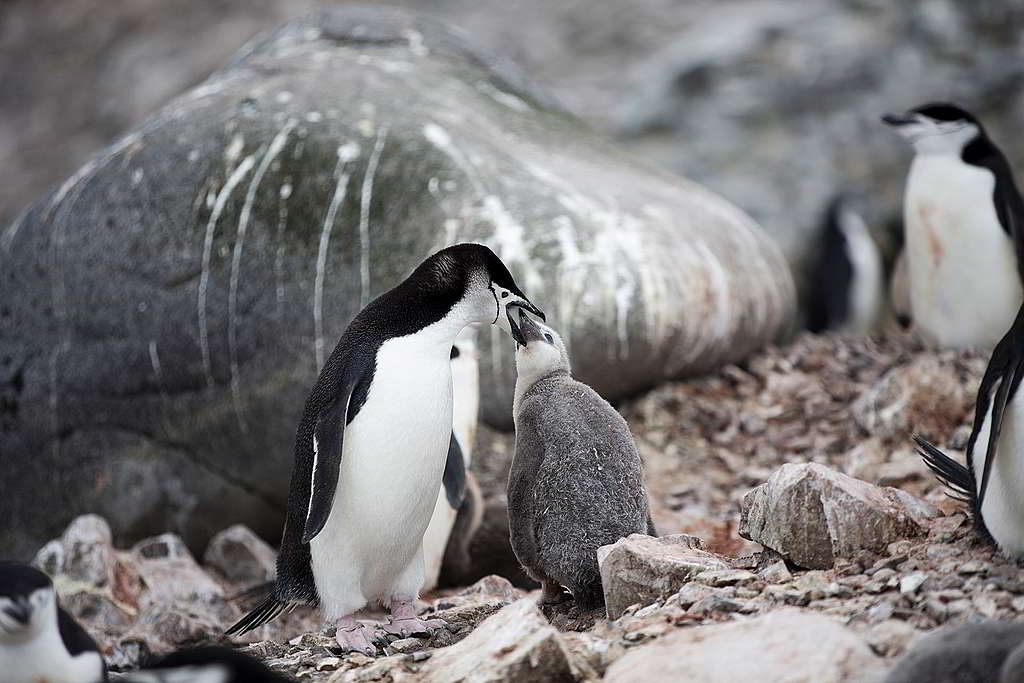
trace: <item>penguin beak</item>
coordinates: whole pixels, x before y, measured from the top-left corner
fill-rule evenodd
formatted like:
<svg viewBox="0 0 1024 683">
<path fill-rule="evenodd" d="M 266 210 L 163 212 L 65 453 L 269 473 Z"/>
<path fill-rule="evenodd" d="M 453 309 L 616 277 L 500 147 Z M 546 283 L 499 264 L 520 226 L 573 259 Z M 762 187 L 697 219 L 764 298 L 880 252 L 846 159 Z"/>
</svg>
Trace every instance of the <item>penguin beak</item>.
<svg viewBox="0 0 1024 683">
<path fill-rule="evenodd" d="M 531 342 L 543 339 L 543 332 L 533 319 L 527 315 L 526 311 L 520 308 L 518 326 L 514 326 L 518 334 L 517 343 L 522 346 L 526 346 Z"/>
<path fill-rule="evenodd" d="M 886 113 L 880 119 L 885 123 L 893 127 L 898 127 L 918 122 L 916 116 L 908 113 Z"/>
<path fill-rule="evenodd" d="M 505 315 L 505 320 L 508 324 L 507 330 L 518 345 L 526 345 L 518 326 L 515 320 L 514 311 L 519 308 L 521 317 L 523 315 L 523 311 L 527 311 L 537 316 L 543 320 L 546 320 L 545 314 L 531 302 L 523 296 L 519 295 L 516 300 L 506 304 L 504 309 Z M 500 326 L 504 327 L 504 323 Z"/>
<path fill-rule="evenodd" d="M 18 622 L 23 625 L 27 625 L 31 618 L 31 607 L 26 601 L 20 601 L 4 609 L 4 613 Z"/>
</svg>

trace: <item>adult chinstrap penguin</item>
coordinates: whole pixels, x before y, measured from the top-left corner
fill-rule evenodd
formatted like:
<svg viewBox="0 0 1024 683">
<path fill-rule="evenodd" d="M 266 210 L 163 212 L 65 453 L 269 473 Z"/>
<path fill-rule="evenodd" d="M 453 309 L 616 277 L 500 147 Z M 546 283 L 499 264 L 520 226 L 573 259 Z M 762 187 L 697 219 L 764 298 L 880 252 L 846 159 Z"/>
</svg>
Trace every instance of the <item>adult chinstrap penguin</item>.
<svg viewBox="0 0 1024 683">
<path fill-rule="evenodd" d="M 993 540 L 1003 553 L 1012 558 L 1024 558 L 1024 398 L 1019 391 L 1024 372 L 1024 306 L 1022 306 L 1011 328 L 995 347 L 979 387 L 975 407 L 974 425 L 966 449 L 966 467 L 948 456 L 922 437 L 915 437 L 921 454 L 930 468 L 951 489 L 953 496 L 967 503 L 976 527 L 983 538 Z"/>
<path fill-rule="evenodd" d="M 459 332 L 472 323 L 494 323 L 516 336 L 511 317 L 517 307 L 544 317 L 519 288 L 508 270 L 493 252 L 481 244 L 459 244 L 430 256 L 404 281 L 368 304 L 351 322 L 322 371 L 307 400 L 296 435 L 290 493 L 273 594 L 230 629 L 229 633 L 246 632 L 299 604 L 318 604 L 327 623 L 337 627 L 336 638 L 341 648 L 374 654 L 373 633 L 354 619 L 354 613 L 372 602 L 391 606 L 391 619 L 382 629 L 400 635 L 424 632 L 443 626 L 439 620 L 418 620 L 414 604 L 424 580 L 422 540 L 443 479 L 458 484 L 466 479 L 445 469 L 465 467 L 461 457 L 450 458 L 453 408 L 451 349 Z"/>
<path fill-rule="evenodd" d="M 878 327 L 884 307 L 885 292 L 882 259 L 877 245 L 861 216 L 849 204 L 849 200 L 839 196 L 830 203 L 822 222 L 820 254 L 812 273 L 807 305 L 807 327 L 812 332 L 831 330 L 863 335 L 871 333 Z"/>
<path fill-rule="evenodd" d="M 105 662 L 95 641 L 60 605 L 51 579 L 44 573 L 30 566 L 13 562 L 0 562 L 0 681 L 7 683 L 91 683 L 107 679 Z"/>
<path fill-rule="evenodd" d="M 1023 257 L 1021 235 L 1024 206 L 1007 159 L 989 137 L 981 123 L 967 111 L 947 103 L 933 103 L 899 114 L 887 114 L 882 119 L 913 144 L 915 155 L 909 171 L 904 198 L 904 215 L 909 302 L 914 325 L 926 340 L 945 348 L 993 347 L 1009 327 L 1024 297 L 1021 275 Z"/>
<path fill-rule="evenodd" d="M 605 603 L 597 560 L 597 549 L 634 533 L 653 533 L 640 456 L 626 422 L 611 405 L 588 386 L 573 379 L 565 346 L 556 331 L 537 323 L 520 312 L 516 356 L 517 378 L 514 397 L 515 449 L 507 489 L 511 546 L 527 574 L 543 585 L 542 603 L 560 602 L 566 587 L 580 607 L 591 609 Z"/>
</svg>

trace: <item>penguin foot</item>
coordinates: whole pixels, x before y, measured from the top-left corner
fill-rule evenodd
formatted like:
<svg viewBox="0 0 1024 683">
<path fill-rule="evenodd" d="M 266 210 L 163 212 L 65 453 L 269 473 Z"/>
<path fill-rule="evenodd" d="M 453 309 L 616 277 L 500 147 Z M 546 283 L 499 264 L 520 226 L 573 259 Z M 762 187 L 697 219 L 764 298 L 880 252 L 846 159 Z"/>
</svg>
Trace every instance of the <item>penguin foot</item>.
<svg viewBox="0 0 1024 683">
<path fill-rule="evenodd" d="M 336 629 L 335 640 L 343 652 L 358 652 L 372 657 L 376 655 L 377 648 L 372 639 L 372 631 L 350 617 L 340 621 Z"/>
<path fill-rule="evenodd" d="M 441 628 L 447 628 L 448 624 L 440 619 L 420 619 L 417 615 L 413 602 L 408 600 L 393 600 L 389 622 L 381 626 L 383 631 L 400 637 L 419 636 L 425 636 Z"/>
<path fill-rule="evenodd" d="M 569 600 L 570 596 L 566 593 L 562 586 L 554 582 L 545 581 L 542 582 L 542 593 L 538 601 L 539 605 L 555 605 L 563 603 Z"/>
<path fill-rule="evenodd" d="M 401 637 L 429 636 L 431 633 L 448 626 L 447 622 L 440 619 L 421 619 L 417 617 L 408 617 L 397 619 L 393 618 L 387 623 L 380 627 L 387 633 Z"/>
</svg>

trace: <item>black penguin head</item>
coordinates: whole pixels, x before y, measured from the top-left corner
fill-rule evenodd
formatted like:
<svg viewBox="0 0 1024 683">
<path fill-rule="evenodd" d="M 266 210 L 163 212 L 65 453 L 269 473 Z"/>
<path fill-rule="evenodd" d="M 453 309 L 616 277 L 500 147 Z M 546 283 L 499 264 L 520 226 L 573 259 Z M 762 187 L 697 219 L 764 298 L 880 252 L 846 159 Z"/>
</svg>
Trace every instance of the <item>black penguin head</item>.
<svg viewBox="0 0 1024 683">
<path fill-rule="evenodd" d="M 129 677 L 128 681 L 180 681 L 230 683 L 287 683 L 290 679 L 270 669 L 255 658 L 225 647 L 215 646 L 203 646 L 176 651 L 149 665 L 146 671 L 163 672 L 164 677 L 146 677 L 146 672 L 136 673 L 137 678 Z M 168 674 L 179 674 L 174 676 Z"/>
<path fill-rule="evenodd" d="M 904 113 L 890 113 L 882 116 L 882 120 L 911 142 L 917 151 L 925 153 L 946 153 L 959 154 L 965 145 L 984 133 L 983 127 L 973 115 L 956 105 L 944 102 L 935 102 L 919 106 Z"/>
<path fill-rule="evenodd" d="M 519 287 L 508 269 L 492 250 L 481 244 L 462 243 L 446 248 L 429 257 L 412 276 L 420 287 L 457 291 L 457 304 L 467 308 L 469 322 L 486 322 L 496 324 L 514 336 L 512 317 L 515 310 L 524 309 L 544 319 L 544 313 L 529 300 Z"/>
<path fill-rule="evenodd" d="M 32 636 L 51 624 L 55 625 L 56 607 L 56 596 L 52 582 L 46 574 L 30 566 L 14 562 L 0 562 L 0 643 L 18 641 Z"/>
<path fill-rule="evenodd" d="M 527 381 L 531 378 L 535 380 L 559 370 L 570 371 L 570 365 L 567 350 L 563 341 L 559 334 L 549 326 L 537 322 L 520 309 L 518 316 L 518 321 L 514 323 L 516 346 L 516 363 L 518 376 Z"/>
</svg>

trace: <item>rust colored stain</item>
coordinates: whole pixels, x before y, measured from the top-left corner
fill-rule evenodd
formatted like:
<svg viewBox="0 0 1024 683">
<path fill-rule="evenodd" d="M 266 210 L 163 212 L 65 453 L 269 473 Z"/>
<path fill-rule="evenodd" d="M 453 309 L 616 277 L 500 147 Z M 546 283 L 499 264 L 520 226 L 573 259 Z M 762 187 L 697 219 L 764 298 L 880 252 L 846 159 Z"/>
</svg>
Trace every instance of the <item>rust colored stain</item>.
<svg viewBox="0 0 1024 683">
<path fill-rule="evenodd" d="M 924 232 L 926 236 L 933 266 L 937 267 L 944 255 L 944 248 L 935 231 L 931 220 L 934 210 L 932 206 L 926 203 L 922 203 L 918 209 L 918 215 L 922 224 Z"/>
</svg>

